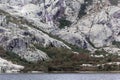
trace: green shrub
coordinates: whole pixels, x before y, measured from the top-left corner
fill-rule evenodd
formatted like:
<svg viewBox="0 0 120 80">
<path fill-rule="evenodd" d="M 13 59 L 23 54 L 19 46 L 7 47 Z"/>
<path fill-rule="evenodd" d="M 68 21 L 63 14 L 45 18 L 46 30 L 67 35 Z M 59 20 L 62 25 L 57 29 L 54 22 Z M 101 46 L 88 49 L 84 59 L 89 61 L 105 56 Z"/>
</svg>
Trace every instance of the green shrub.
<svg viewBox="0 0 120 80">
<path fill-rule="evenodd" d="M 59 18 L 59 23 L 60 23 L 59 27 L 60 29 L 65 28 L 66 25 L 68 28 L 71 24 L 71 22 L 70 21 L 65 19 L 66 18 L 61 18 L 60 20 Z"/>
<path fill-rule="evenodd" d="M 93 2 L 93 0 L 83 0 L 86 2 L 82 4 L 81 3 L 81 7 L 79 11 L 78 18 L 82 18 L 85 14 L 86 16 L 86 10 L 87 6 L 91 5 Z"/>
<path fill-rule="evenodd" d="M 109 0 L 112 5 L 118 5 L 118 1 L 120 0 Z"/>
<path fill-rule="evenodd" d="M 119 48 L 120 48 L 120 42 L 116 41 L 113 41 L 112 44 Z"/>
</svg>

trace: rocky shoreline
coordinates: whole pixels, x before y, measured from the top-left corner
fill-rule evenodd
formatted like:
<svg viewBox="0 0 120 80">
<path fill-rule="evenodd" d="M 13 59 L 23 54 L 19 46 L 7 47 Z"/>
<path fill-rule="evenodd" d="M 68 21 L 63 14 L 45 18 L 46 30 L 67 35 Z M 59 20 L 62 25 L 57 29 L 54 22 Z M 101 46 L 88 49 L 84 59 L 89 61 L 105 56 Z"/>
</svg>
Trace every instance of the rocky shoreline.
<svg viewBox="0 0 120 80">
<path fill-rule="evenodd" d="M 73 74 L 101 74 L 99 73 L 104 74 L 116 74 L 116 73 L 120 74 L 120 71 L 54 71 L 50 72 L 36 71 L 32 71 L 30 72 L 25 73 L 21 72 L 13 73 L 15 72 L 11 73 L 0 73 L 1 74 L 67 74 L 67 73 L 71 74 L 75 73 Z"/>
</svg>

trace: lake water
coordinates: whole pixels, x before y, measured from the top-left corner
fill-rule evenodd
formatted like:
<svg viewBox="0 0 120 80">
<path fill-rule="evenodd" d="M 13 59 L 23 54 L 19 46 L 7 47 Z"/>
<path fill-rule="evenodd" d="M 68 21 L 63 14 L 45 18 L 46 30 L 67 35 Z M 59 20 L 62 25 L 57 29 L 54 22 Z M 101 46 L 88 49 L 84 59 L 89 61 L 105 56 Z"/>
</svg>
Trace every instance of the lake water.
<svg viewBox="0 0 120 80">
<path fill-rule="evenodd" d="M 1 74 L 0 76 L 0 80 L 120 80 L 120 74 Z"/>
</svg>

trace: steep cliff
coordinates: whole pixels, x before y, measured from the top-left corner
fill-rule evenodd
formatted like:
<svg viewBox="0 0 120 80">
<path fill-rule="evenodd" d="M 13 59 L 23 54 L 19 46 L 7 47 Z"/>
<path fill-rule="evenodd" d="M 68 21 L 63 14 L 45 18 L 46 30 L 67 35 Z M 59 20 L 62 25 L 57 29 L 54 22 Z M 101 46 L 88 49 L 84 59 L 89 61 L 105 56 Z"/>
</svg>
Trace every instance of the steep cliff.
<svg viewBox="0 0 120 80">
<path fill-rule="evenodd" d="M 48 54 L 44 49 L 53 47 L 56 48 L 62 48 L 67 49 L 74 53 L 77 53 L 74 51 L 80 52 L 75 49 L 76 47 L 82 50 L 87 50 L 91 52 L 89 53 L 95 53 L 95 51 L 101 51 L 103 50 L 109 53 L 116 54 L 120 54 L 120 25 L 119 27 L 120 21 L 120 7 L 119 0 L 67 0 L 0 0 L 0 47 L 4 48 L 4 50 L 11 52 L 13 52 L 19 56 L 23 59 L 24 59 L 31 62 L 35 62 L 39 61 L 50 60 L 51 58 Z"/>
</svg>

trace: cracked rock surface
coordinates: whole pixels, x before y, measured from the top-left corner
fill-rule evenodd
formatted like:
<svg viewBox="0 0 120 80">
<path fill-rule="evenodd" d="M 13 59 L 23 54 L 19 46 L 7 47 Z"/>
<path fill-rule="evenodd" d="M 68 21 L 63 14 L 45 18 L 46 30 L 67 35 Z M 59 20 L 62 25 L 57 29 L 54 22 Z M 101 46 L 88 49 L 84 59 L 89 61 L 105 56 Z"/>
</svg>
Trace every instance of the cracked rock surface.
<svg viewBox="0 0 120 80">
<path fill-rule="evenodd" d="M 5 50 L 14 52 L 22 58 L 24 58 L 28 61 L 36 62 L 36 61 L 49 59 L 49 57 L 45 52 L 41 50 L 36 48 L 36 44 L 42 47 L 50 47 L 50 46 L 58 48 L 63 47 L 69 49 L 71 49 L 71 47 L 64 43 L 66 42 L 70 44 L 74 45 L 80 48 L 89 50 L 93 52 L 96 50 L 100 49 L 104 49 L 106 51 L 110 53 L 120 53 L 120 48 L 115 45 L 111 44 L 114 42 L 120 42 L 120 5 L 119 0 L 115 0 L 114 3 L 110 0 L 0 0 L 0 46 L 2 46 Z M 58 36 L 60 39 L 54 37 Z M 61 41 L 64 40 L 65 42 Z"/>
</svg>

